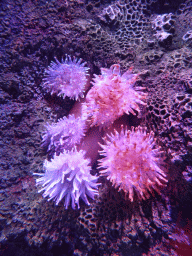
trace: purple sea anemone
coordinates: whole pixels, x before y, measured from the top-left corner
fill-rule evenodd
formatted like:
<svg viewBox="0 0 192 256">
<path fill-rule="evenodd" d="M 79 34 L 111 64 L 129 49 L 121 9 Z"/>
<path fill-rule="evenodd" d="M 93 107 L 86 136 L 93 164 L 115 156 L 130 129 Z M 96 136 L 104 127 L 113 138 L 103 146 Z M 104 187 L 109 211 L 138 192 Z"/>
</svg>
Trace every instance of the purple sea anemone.
<svg viewBox="0 0 192 256">
<path fill-rule="evenodd" d="M 98 186 L 97 179 L 99 178 L 90 174 L 91 169 L 90 164 L 90 160 L 85 157 L 85 151 L 81 150 L 77 151 L 74 147 L 71 151 L 64 150 L 64 152 L 58 156 L 55 155 L 53 159 L 50 161 L 45 160 L 44 165 L 45 173 L 40 174 L 34 173 L 37 175 L 42 176 L 36 180 L 37 185 L 41 185 L 42 187 L 38 192 L 44 191 L 43 196 L 46 197 L 48 196 L 50 200 L 56 201 L 56 206 L 64 197 L 65 199 L 64 205 L 67 210 L 71 200 L 72 209 L 75 209 L 77 204 L 78 209 L 80 208 L 79 201 L 80 197 L 88 206 L 89 202 L 87 196 L 93 199 L 95 195 L 98 195 Z"/>
<path fill-rule="evenodd" d="M 56 94 L 60 96 L 66 97 L 67 96 L 72 99 L 76 99 L 76 100 L 81 97 L 83 97 L 86 85 L 88 81 L 88 72 L 89 68 L 85 67 L 85 63 L 84 62 L 83 64 L 81 59 L 78 60 L 75 58 L 72 59 L 70 56 L 66 56 L 66 60 L 59 62 L 55 57 L 55 62 L 51 62 L 50 66 L 45 70 L 45 74 L 46 76 L 43 81 L 43 86 L 52 94 Z"/>
<path fill-rule="evenodd" d="M 81 117 L 77 117 L 76 119 L 74 115 L 69 115 L 68 117 L 64 117 L 57 122 L 58 123 L 48 124 L 46 126 L 46 130 L 44 133 L 42 146 L 47 147 L 48 147 L 48 151 L 53 150 L 58 154 L 59 153 L 63 151 L 63 149 L 71 149 L 75 145 L 79 144 L 86 130 L 86 121 Z"/>
</svg>

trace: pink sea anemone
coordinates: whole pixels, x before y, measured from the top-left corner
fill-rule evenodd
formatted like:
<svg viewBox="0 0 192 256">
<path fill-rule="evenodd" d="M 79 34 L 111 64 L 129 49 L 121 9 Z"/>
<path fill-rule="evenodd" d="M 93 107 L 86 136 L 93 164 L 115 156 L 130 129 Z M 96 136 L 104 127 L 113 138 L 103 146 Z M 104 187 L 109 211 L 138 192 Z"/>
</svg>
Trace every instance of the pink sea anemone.
<svg viewBox="0 0 192 256">
<path fill-rule="evenodd" d="M 134 191 L 137 193 L 138 197 L 143 199 L 147 198 L 152 190 L 153 189 L 159 192 L 159 187 L 166 184 L 167 180 L 166 175 L 161 166 L 162 161 L 160 156 L 161 154 L 160 148 L 156 145 L 152 131 L 148 134 L 144 128 L 139 127 L 137 128 L 132 128 L 132 130 L 122 129 L 120 133 L 115 130 L 115 134 L 107 135 L 108 139 L 105 136 L 105 145 L 101 145 L 103 150 L 100 152 L 103 157 L 100 161 L 100 167 L 104 169 L 100 173 L 105 176 L 110 180 L 115 187 L 119 187 L 119 190 L 123 190 L 127 194 L 129 195 L 129 198 L 132 202 L 134 198 Z"/>
<path fill-rule="evenodd" d="M 72 59 L 70 56 L 66 56 L 66 60 L 59 62 L 55 57 L 55 62 L 51 62 L 50 66 L 45 70 L 45 74 L 46 76 L 43 81 L 43 85 L 46 89 L 48 91 L 52 93 L 50 94 L 56 94 L 60 96 L 66 97 L 67 96 L 72 99 L 76 99 L 76 100 L 81 97 L 83 97 L 87 82 L 88 82 L 88 72 L 89 68 L 85 67 L 85 63 L 84 62 L 83 64 L 81 59 L 78 60 L 75 58 Z"/>
<path fill-rule="evenodd" d="M 146 88 L 140 87 L 133 88 L 135 83 L 138 76 L 137 74 L 131 74 L 129 70 L 122 75 L 120 73 L 120 65 L 116 64 L 110 67 L 110 69 L 104 68 L 101 69 L 101 75 L 95 75 L 93 82 L 93 87 L 89 91 L 86 97 L 86 102 L 84 105 L 84 111 L 90 115 L 91 123 L 92 126 L 96 125 L 101 126 L 108 126 L 125 113 L 134 115 L 137 113 L 134 111 L 140 112 L 140 105 L 145 105 L 145 101 L 146 95 L 142 90 Z"/>
<path fill-rule="evenodd" d="M 54 151 L 58 154 L 64 150 L 62 149 L 72 149 L 75 145 L 79 144 L 85 133 L 86 129 L 86 122 L 81 116 L 74 118 L 76 117 L 72 114 L 67 117 L 64 117 L 56 122 L 58 123 L 48 124 L 46 126 L 46 130 L 43 135 L 43 141 L 42 145 L 43 147 L 47 147 L 49 151 L 53 150 Z"/>
<path fill-rule="evenodd" d="M 98 186 L 97 179 L 99 178 L 90 174 L 91 169 L 90 164 L 90 160 L 85 157 L 85 151 L 81 150 L 77 151 L 76 147 L 70 151 L 65 151 L 58 156 L 55 155 L 53 159 L 50 161 L 45 160 L 44 165 L 45 173 L 40 174 L 36 173 L 40 178 L 36 179 L 37 185 L 41 185 L 42 187 L 38 192 L 44 191 L 43 196 L 46 197 L 48 196 L 50 200 L 56 201 L 56 206 L 64 197 L 65 199 L 64 205 L 67 210 L 71 200 L 72 209 L 75 209 L 76 207 L 80 208 L 79 201 L 80 197 L 88 206 L 89 202 L 87 196 L 94 199 L 94 196 L 98 194 Z"/>
</svg>

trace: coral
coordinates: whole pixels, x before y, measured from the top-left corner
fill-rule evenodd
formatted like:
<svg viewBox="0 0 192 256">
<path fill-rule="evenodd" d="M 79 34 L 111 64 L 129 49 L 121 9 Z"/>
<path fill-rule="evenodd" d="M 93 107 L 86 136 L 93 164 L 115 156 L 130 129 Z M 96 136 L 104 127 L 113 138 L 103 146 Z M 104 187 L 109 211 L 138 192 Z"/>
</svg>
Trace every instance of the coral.
<svg viewBox="0 0 192 256">
<path fill-rule="evenodd" d="M 156 63 L 163 57 L 163 53 L 162 51 L 158 51 L 152 50 L 147 52 L 146 52 L 143 57 L 142 60 L 143 61 L 148 64 Z"/>
<path fill-rule="evenodd" d="M 133 1 L 119 1 L 112 4 L 101 10 L 101 13 L 98 14 L 98 18 L 108 26 L 112 33 L 115 38 L 115 41 L 119 43 L 120 48 L 125 49 L 132 45 L 136 45 L 140 44 L 145 36 L 147 27 L 149 26 L 147 14 L 144 10 L 147 9 L 147 4 L 142 1 L 137 1 L 137 3 Z"/>
<path fill-rule="evenodd" d="M 181 230 L 177 236 L 178 231 L 175 224 L 172 221 L 170 210 L 171 207 L 168 198 L 163 199 L 159 196 L 142 201 L 139 200 L 132 203 L 124 198 L 124 194 L 108 184 L 103 185 L 105 186 L 99 188 L 99 196 L 97 200 L 87 208 L 82 210 L 78 219 L 78 223 L 80 227 L 80 238 L 84 243 L 84 248 L 92 248 L 92 251 L 97 251 L 98 255 L 109 255 L 111 251 L 115 253 L 120 253 L 117 255 L 135 255 L 135 251 L 139 255 L 148 254 L 150 248 L 154 247 L 163 240 L 163 245 L 166 244 L 167 254 L 165 255 L 170 255 L 172 249 L 175 249 L 172 243 L 173 239 L 177 241 L 183 239 L 187 244 L 189 243 L 188 238 Z M 103 251 L 107 253 L 103 254 Z"/>
<path fill-rule="evenodd" d="M 132 74 L 129 70 L 121 76 L 120 73 L 120 65 L 115 64 L 110 67 L 110 69 L 101 68 L 101 75 L 97 76 L 96 74 L 93 82 L 93 86 L 88 93 L 86 97 L 86 102 L 84 105 L 84 112 L 87 112 L 90 116 L 91 122 L 91 126 L 97 125 L 100 126 L 108 126 L 125 113 L 130 114 L 131 112 L 134 116 L 136 112 L 140 112 L 139 105 L 145 105 L 144 101 L 146 94 L 142 90 L 146 88 L 140 87 L 133 88 L 135 82 L 138 76 L 137 74 Z"/>
<path fill-rule="evenodd" d="M 42 176 L 36 180 L 37 185 L 43 186 L 39 192 L 44 191 L 43 196 L 45 197 L 49 196 L 49 200 L 53 199 L 56 203 L 56 206 L 64 197 L 65 199 L 64 205 L 67 210 L 71 200 L 72 208 L 75 209 L 76 205 L 80 208 L 79 201 L 80 197 L 86 204 L 90 205 L 87 196 L 88 196 L 94 200 L 94 196 L 98 194 L 97 189 L 98 185 L 96 176 L 92 176 L 90 173 L 91 168 L 89 159 L 85 159 L 85 152 L 82 150 L 78 151 L 75 147 L 70 151 L 63 150 L 65 151 L 58 156 L 55 155 L 51 162 L 46 160 L 44 163 L 45 173 L 35 175 Z"/>
<path fill-rule="evenodd" d="M 168 13 L 168 14 L 157 15 L 153 18 L 153 22 L 152 26 L 154 30 L 160 31 L 164 31 L 172 33 L 174 33 L 174 29 L 173 26 L 175 22 L 175 20 L 174 22 L 175 17 L 172 13 Z"/>
<path fill-rule="evenodd" d="M 192 47 L 192 30 L 191 30 L 187 31 L 187 32 L 182 38 L 188 47 Z"/>
<path fill-rule="evenodd" d="M 130 61 L 134 61 L 138 52 L 145 42 L 146 39 L 151 39 L 151 34 L 150 17 L 152 13 L 151 7 L 156 1 L 144 1 L 140 0 L 136 1 L 130 1 L 126 0 L 120 1 L 111 1 L 107 5 L 105 1 L 98 4 L 94 1 L 90 1 L 87 4 L 87 9 L 91 14 L 94 13 L 94 18 L 90 20 L 85 19 L 83 23 L 78 23 L 83 31 L 87 34 L 89 39 L 88 44 L 85 44 L 86 50 L 89 56 L 94 52 L 94 59 L 97 60 L 97 65 L 105 64 L 110 65 L 119 61 L 126 70 L 130 65 Z M 94 22 L 97 18 L 101 22 Z"/>
<path fill-rule="evenodd" d="M 140 198 L 147 198 L 152 189 L 159 191 L 158 185 L 164 185 L 167 181 L 165 172 L 160 167 L 161 163 L 161 159 L 160 157 L 161 153 L 160 148 L 155 145 L 154 137 L 152 132 L 148 134 L 145 129 L 139 127 L 134 130 L 128 131 L 127 129 L 123 130 L 123 128 L 119 134 L 116 130 L 115 134 L 107 135 L 108 139 L 104 138 L 105 144 L 100 146 L 104 149 L 100 152 L 103 157 L 100 161 L 100 167 L 105 169 L 99 172 L 106 177 L 111 181 L 114 186 L 119 188 L 119 190 L 123 190 L 124 192 L 129 194 L 129 199 L 133 201 L 135 191 Z"/>
<path fill-rule="evenodd" d="M 185 41 L 191 40 L 192 38 L 192 30 L 191 30 L 187 31 L 187 32 L 183 37 L 182 39 Z"/>
<path fill-rule="evenodd" d="M 146 80 L 146 85 L 148 84 L 147 108 L 146 121 L 146 125 L 149 129 L 154 131 L 160 142 L 164 150 L 168 152 L 172 162 L 174 163 L 179 162 L 185 165 L 191 165 L 191 148 L 192 142 L 191 125 L 191 118 L 192 114 L 191 105 L 191 79 L 190 74 L 190 70 L 188 68 L 188 72 L 179 72 L 175 75 L 172 73 L 161 74 L 153 79 Z"/>
<path fill-rule="evenodd" d="M 88 69 L 82 61 L 81 59 L 78 60 L 75 58 L 72 59 L 70 56 L 66 56 L 65 60 L 60 62 L 55 58 L 56 62 L 52 62 L 49 67 L 45 71 L 46 76 L 44 79 L 43 86 L 52 94 L 54 93 L 60 96 L 66 97 L 67 96 L 70 98 L 78 100 L 77 99 L 84 96 L 83 95 L 83 94 L 85 90 L 85 86 L 87 82 L 88 73 Z"/>
<path fill-rule="evenodd" d="M 101 13 L 98 16 L 102 22 L 111 26 L 112 25 L 116 25 L 114 24 L 118 25 L 119 21 L 123 16 L 123 14 L 121 10 L 118 5 L 114 4 L 113 4 L 111 5 L 110 5 L 103 9 Z"/>
<path fill-rule="evenodd" d="M 177 11 L 177 23 L 175 27 L 176 31 L 176 34 L 178 34 L 180 38 L 185 37 L 182 39 L 187 40 L 189 35 L 189 38 L 190 36 L 190 32 L 192 29 L 192 17 L 191 13 L 192 7 L 192 2 L 189 0 L 185 0 L 187 1 L 182 2 Z M 188 33 L 189 31 L 189 34 Z"/>
<path fill-rule="evenodd" d="M 62 149 L 72 149 L 73 146 L 79 144 L 86 130 L 86 125 L 85 120 L 82 119 L 84 118 L 78 117 L 76 119 L 74 115 L 69 115 L 68 117 L 64 117 L 56 122 L 58 123 L 48 124 L 46 126 L 46 131 L 44 132 L 42 146 L 44 147 L 48 147 L 48 151 L 52 151 L 57 153 L 58 154 L 64 150 Z"/>
<path fill-rule="evenodd" d="M 161 44 L 159 45 L 165 46 L 172 41 L 172 38 L 175 31 L 174 26 L 175 20 L 175 16 L 171 13 L 167 13 L 169 14 L 157 15 L 155 16 L 152 21 L 152 27 L 155 32 L 155 36 L 159 42 Z"/>
<path fill-rule="evenodd" d="M 186 47 L 181 48 L 183 49 L 179 49 L 175 50 L 168 54 L 166 54 L 166 56 L 162 62 L 160 64 L 160 69 L 161 71 L 159 73 L 170 71 L 176 73 L 174 74 L 178 74 L 181 71 L 176 69 L 191 68 L 192 58 L 192 52 Z"/>
</svg>

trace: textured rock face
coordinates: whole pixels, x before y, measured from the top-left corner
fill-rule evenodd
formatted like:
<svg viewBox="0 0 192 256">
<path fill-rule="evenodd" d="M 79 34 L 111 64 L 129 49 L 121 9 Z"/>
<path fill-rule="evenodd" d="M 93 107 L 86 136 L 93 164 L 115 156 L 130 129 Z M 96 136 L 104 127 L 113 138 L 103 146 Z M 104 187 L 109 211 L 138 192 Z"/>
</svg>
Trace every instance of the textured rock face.
<svg viewBox="0 0 192 256">
<path fill-rule="evenodd" d="M 155 33 L 155 36 L 158 41 L 158 43 L 164 47 L 166 47 L 172 43 L 172 39 L 175 31 L 174 26 L 175 21 L 174 18 L 175 18 L 173 14 L 171 13 L 167 13 L 169 14 L 157 15 L 153 18 L 152 25 L 152 27 Z"/>
<path fill-rule="evenodd" d="M 181 215 L 182 223 L 191 218 L 191 164 L 192 137 L 191 133 L 192 51 L 190 36 L 192 28 L 191 1 L 168 1 L 165 7 L 160 0 L 122 1 L 83 0 L 53 1 L 9 1 L 0 3 L 1 15 L 1 39 L 0 54 L 2 58 L 0 66 L 1 72 L 0 106 L 1 162 L 0 195 L 0 231 L 1 251 L 5 255 L 12 255 L 16 252 L 27 255 L 49 255 L 56 253 L 55 245 L 62 250 L 56 255 L 63 255 L 63 250 L 68 255 L 127 255 L 127 250 L 130 254 L 157 255 L 160 251 L 165 255 L 177 255 L 176 248 L 188 243 L 186 236 L 177 226 L 177 217 Z M 57 206 L 38 195 L 33 176 L 33 172 L 41 172 L 46 153 L 40 147 L 45 123 L 52 123 L 68 114 L 73 104 L 72 100 L 59 98 L 46 93 L 42 86 L 42 82 L 44 71 L 56 56 L 60 62 L 65 53 L 88 62 L 91 73 L 99 74 L 100 67 L 108 68 L 115 63 L 119 63 L 123 68 L 122 72 L 133 66 L 133 72 L 141 74 L 135 86 L 145 86 L 148 91 L 146 118 L 129 117 L 130 125 L 147 125 L 149 131 L 153 130 L 158 141 L 164 149 L 170 162 L 168 167 L 169 179 L 167 190 L 162 192 L 166 199 L 164 200 L 155 194 L 147 201 L 132 204 L 104 180 L 97 200 L 87 207 L 82 204 L 82 210 L 76 211 L 71 209 L 65 210 L 62 202 Z M 168 15 L 168 25 L 175 29 L 170 31 L 166 24 L 164 32 L 172 34 L 170 42 L 165 46 L 160 44 L 152 25 L 155 17 Z M 171 12 L 174 16 L 174 25 L 172 22 Z"/>
<path fill-rule="evenodd" d="M 168 73 L 167 75 L 160 75 L 157 83 L 157 78 L 146 82 L 150 84 L 149 89 L 149 97 L 148 102 L 146 120 L 147 118 L 147 124 L 155 131 L 163 145 L 171 156 L 171 161 L 175 163 L 178 162 L 187 165 L 192 164 L 191 159 L 191 145 L 192 141 L 191 132 L 192 125 L 191 120 L 192 115 L 191 102 L 191 94 L 189 93 L 191 89 L 188 86 L 188 81 L 187 77 L 184 78 L 182 74 L 178 74 L 174 76 Z"/>
<path fill-rule="evenodd" d="M 161 246 L 161 243 L 157 243 L 157 239 L 163 241 L 164 246 L 162 250 L 163 255 L 167 255 L 171 253 L 177 254 L 167 240 L 167 235 L 175 243 L 179 237 L 185 243 L 189 243 L 187 236 L 174 225 L 172 225 L 172 218 L 170 214 L 169 202 L 157 196 L 156 197 L 155 201 L 151 200 L 140 202 L 138 201 L 133 204 L 130 203 L 130 201 L 126 201 L 123 194 L 118 192 L 114 188 L 109 191 L 108 186 L 110 184 L 105 184 L 105 186 L 100 189 L 100 195 L 97 201 L 88 208 L 81 212 L 77 223 L 82 233 L 80 238 L 84 241 L 84 245 L 92 251 L 96 247 L 99 254 L 105 255 L 102 252 L 110 252 L 117 253 L 117 255 L 131 255 L 135 253 L 149 255 L 149 248 L 157 254 L 158 249 L 156 247 Z"/>
</svg>

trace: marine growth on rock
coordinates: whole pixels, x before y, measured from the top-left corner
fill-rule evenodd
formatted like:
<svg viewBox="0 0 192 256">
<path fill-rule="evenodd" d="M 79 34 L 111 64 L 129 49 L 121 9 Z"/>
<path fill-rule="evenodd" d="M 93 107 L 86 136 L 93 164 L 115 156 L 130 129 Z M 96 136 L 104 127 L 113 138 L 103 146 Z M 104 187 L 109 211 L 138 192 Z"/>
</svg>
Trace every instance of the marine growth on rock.
<svg viewBox="0 0 192 256">
<path fill-rule="evenodd" d="M 100 174 L 107 177 L 112 183 L 116 187 L 128 194 L 130 200 L 134 201 L 134 192 L 136 192 L 139 198 L 143 199 L 147 198 L 152 189 L 159 191 L 159 186 L 165 185 L 167 181 L 165 172 L 160 166 L 162 162 L 160 148 L 156 145 L 153 132 L 147 134 L 146 129 L 140 127 L 130 130 L 126 128 L 122 129 L 120 133 L 116 131 L 104 138 L 100 141 L 102 128 L 106 130 L 115 128 L 114 121 L 122 116 L 131 114 L 136 115 L 141 112 L 140 106 L 145 106 L 146 93 L 144 91 L 145 87 L 134 87 L 138 74 L 132 74 L 129 70 L 122 75 L 120 73 L 120 65 L 114 64 L 109 69 L 105 68 L 101 68 L 101 75 L 95 75 L 92 83 L 93 87 L 89 90 L 83 103 L 79 102 L 75 107 L 76 117 L 72 114 L 59 120 L 56 124 L 46 125 L 46 130 L 43 135 L 43 145 L 54 152 L 54 158 L 50 161 L 46 160 L 44 164 L 45 173 L 40 174 L 41 177 L 37 179 L 37 184 L 43 187 L 38 191 L 44 191 L 43 196 L 55 200 L 57 205 L 64 197 L 66 209 L 70 204 L 70 200 L 73 208 L 80 207 L 80 198 L 87 204 L 89 204 L 88 197 L 94 199 L 94 196 L 98 194 L 98 175 L 94 176 L 90 175 L 91 167 L 95 162 L 95 157 L 98 153 L 98 146 L 94 148 L 93 144 L 99 144 L 104 149 L 100 152 Z M 44 81 L 46 87 L 50 86 L 48 91 L 52 91 L 58 95 L 70 96 L 77 99 L 83 94 L 83 88 L 82 84 L 86 84 L 86 73 L 88 69 L 77 60 L 73 61 L 71 57 L 68 56 L 64 63 L 52 63 L 50 68 L 46 71 L 48 75 Z M 94 125 L 97 129 L 93 131 Z M 72 96 L 71 92 L 76 92 Z M 96 149 L 97 152 L 91 152 Z"/>
</svg>

